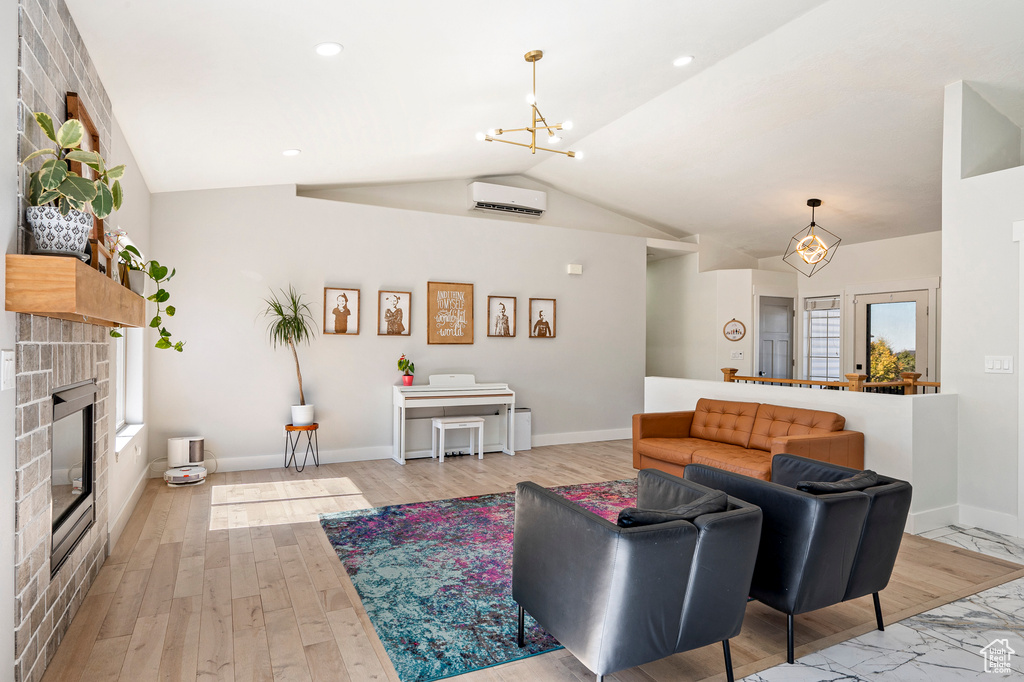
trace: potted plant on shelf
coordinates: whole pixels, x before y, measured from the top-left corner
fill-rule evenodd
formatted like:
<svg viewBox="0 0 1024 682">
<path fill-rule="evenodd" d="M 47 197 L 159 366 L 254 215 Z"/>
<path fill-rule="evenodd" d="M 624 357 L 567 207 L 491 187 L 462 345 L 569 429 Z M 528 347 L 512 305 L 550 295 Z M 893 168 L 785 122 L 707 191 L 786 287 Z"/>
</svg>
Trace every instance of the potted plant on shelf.
<svg viewBox="0 0 1024 682">
<path fill-rule="evenodd" d="M 411 386 L 414 378 L 415 366 L 413 362 L 406 358 L 404 354 L 399 359 L 397 365 L 399 370 L 404 372 L 402 378 L 404 386 Z"/>
<path fill-rule="evenodd" d="M 175 275 L 176 270 L 172 269 L 168 273 L 168 268 L 155 260 L 143 261 L 141 253 L 135 246 L 129 244 L 118 253 L 118 257 L 128 270 L 130 287 L 135 294 L 144 295 L 145 276 L 154 281 L 157 287 L 157 292 L 147 297 L 147 300 L 157 303 L 156 313 L 150 321 L 148 326 L 158 330 L 159 337 L 155 345 L 157 349 L 173 349 L 182 353 L 185 341 L 171 342 L 172 333 L 165 328 L 163 316 L 172 317 L 176 314 L 175 306 L 166 304 L 170 297 L 169 292 L 162 286 Z M 113 337 L 122 337 L 121 333 L 114 329 L 109 333 Z"/>
<path fill-rule="evenodd" d="M 301 372 L 295 344 L 311 341 L 315 333 L 315 324 L 308 305 L 302 301 L 302 295 L 297 293 L 290 284 L 288 291 L 280 290 L 280 297 L 271 290 L 270 298 L 264 299 L 267 306 L 261 315 L 268 318 L 268 335 L 274 348 L 287 344 L 292 352 L 295 363 L 298 382 L 300 403 L 291 407 L 293 426 L 308 425 L 314 423 L 314 405 L 305 405 Z"/>
<path fill-rule="evenodd" d="M 26 157 L 22 163 L 44 156 L 54 157 L 43 162 L 41 168 L 29 175 L 26 218 L 32 229 L 38 250 L 72 255 L 83 254 L 93 227 L 93 216 L 102 219 L 121 206 L 123 197 L 120 181 L 126 167 L 122 164 L 108 169 L 100 153 L 81 149 L 86 130 L 78 119 L 69 119 L 55 130 L 51 117 L 44 113 L 38 112 L 33 114 L 38 125 L 57 147 L 37 150 Z M 93 170 L 94 179 L 85 178 L 70 170 L 69 161 L 77 162 Z"/>
</svg>

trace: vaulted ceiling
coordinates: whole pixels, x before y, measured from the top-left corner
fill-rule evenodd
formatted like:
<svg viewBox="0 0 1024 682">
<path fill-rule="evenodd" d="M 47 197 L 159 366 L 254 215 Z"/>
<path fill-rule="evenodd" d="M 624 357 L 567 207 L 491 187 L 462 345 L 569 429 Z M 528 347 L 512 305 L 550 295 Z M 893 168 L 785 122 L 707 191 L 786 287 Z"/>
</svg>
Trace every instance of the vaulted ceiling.
<svg viewBox="0 0 1024 682">
<path fill-rule="evenodd" d="M 1019 126 L 1024 125 L 1024 4 L 1018 0 L 647 0 L 633 3 L 611 0 L 505 3 L 459 0 L 341 3 L 334 0 L 177 0 L 170 2 L 67 0 L 142 172 L 153 192 L 271 184 L 354 185 L 522 174 L 680 236 L 703 234 L 757 257 L 781 254 L 790 235 L 809 221 L 806 198 L 821 197 L 818 220 L 849 243 L 940 229 L 943 88 L 964 79 Z M 533 48 L 546 53 L 537 66 L 537 101 L 551 121 L 574 120 L 564 144 L 584 154 L 579 160 L 474 140 L 477 131 L 526 125 L 531 72 L 522 55 Z M 312 48 L 323 41 L 340 42 L 346 49 L 337 57 L 319 57 Z M 688 67 L 671 66 L 680 55 L 695 55 Z M 283 157 L 283 149 L 301 148 L 299 156 Z"/>
</svg>

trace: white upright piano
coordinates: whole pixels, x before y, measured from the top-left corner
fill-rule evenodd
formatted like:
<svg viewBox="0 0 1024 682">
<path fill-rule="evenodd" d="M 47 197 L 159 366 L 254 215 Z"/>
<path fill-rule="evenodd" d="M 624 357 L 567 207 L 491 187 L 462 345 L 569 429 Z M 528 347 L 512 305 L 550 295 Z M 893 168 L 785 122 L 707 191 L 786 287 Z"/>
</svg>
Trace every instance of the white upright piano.
<svg viewBox="0 0 1024 682">
<path fill-rule="evenodd" d="M 412 386 L 395 386 L 393 394 L 394 421 L 393 426 L 393 458 L 404 466 L 406 459 L 406 411 L 411 408 L 431 408 L 460 406 L 497 406 L 504 426 L 500 428 L 501 438 L 501 451 L 509 455 L 514 455 L 514 432 L 515 394 L 507 384 L 496 383 L 488 384 L 477 384 L 473 374 L 447 374 L 443 375 L 430 375 L 428 385 Z"/>
</svg>

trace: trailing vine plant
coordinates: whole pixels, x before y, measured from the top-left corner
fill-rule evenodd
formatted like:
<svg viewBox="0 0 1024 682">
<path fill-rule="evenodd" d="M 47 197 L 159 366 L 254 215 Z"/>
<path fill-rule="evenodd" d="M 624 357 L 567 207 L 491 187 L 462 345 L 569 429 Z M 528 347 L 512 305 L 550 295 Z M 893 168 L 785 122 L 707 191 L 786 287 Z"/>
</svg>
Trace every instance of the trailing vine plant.
<svg viewBox="0 0 1024 682">
<path fill-rule="evenodd" d="M 156 313 L 149 323 L 150 327 L 158 330 L 159 337 L 154 346 L 158 349 L 173 349 L 178 352 L 182 352 L 186 342 L 182 341 L 171 342 L 172 333 L 164 327 L 164 316 L 173 317 L 176 311 L 174 305 L 167 305 L 170 295 L 163 285 L 175 276 L 176 270 L 172 268 L 169 273 L 167 268 L 155 260 L 143 261 L 141 254 L 135 246 L 128 244 L 118 255 L 121 261 L 131 270 L 143 271 L 157 285 L 157 292 L 147 297 L 148 300 L 156 303 L 157 307 Z M 116 329 L 112 329 L 110 333 L 112 337 L 118 338 L 123 335 Z"/>
</svg>

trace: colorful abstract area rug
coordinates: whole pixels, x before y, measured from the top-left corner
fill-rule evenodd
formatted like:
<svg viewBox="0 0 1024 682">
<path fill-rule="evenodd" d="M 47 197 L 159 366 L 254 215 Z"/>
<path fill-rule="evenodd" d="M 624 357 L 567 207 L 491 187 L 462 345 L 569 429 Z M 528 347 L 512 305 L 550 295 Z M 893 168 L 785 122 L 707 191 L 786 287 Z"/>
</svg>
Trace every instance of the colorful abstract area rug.
<svg viewBox="0 0 1024 682">
<path fill-rule="evenodd" d="M 516 646 L 517 608 L 512 598 L 511 579 L 514 493 L 493 494 L 321 515 L 320 522 L 360 596 L 365 609 L 402 682 L 428 682 L 558 649 L 560 645 L 528 617 L 525 648 Z M 556 487 L 552 490 L 613 522 L 621 508 L 635 505 L 636 480 L 626 480 Z"/>
</svg>

